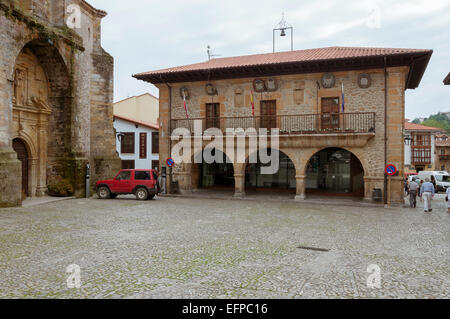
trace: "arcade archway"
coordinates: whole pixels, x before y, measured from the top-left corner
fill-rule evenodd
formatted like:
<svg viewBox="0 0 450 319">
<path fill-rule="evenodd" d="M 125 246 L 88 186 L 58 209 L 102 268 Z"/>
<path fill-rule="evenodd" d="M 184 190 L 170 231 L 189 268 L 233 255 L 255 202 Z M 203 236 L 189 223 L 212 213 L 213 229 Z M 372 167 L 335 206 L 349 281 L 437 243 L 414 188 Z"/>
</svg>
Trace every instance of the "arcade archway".
<svg viewBox="0 0 450 319">
<path fill-rule="evenodd" d="M 262 174 L 262 167 L 269 165 L 267 164 L 262 164 L 259 153 L 256 157 L 256 163 L 247 163 L 245 171 L 245 186 L 246 190 L 279 190 L 277 191 L 283 190 L 291 192 L 295 192 L 296 184 L 296 172 L 294 164 L 292 161 L 284 152 L 270 149 L 266 150 L 269 157 L 273 151 L 278 152 L 279 166 L 275 173 L 271 174 Z"/>
<path fill-rule="evenodd" d="M 211 163 L 205 159 L 203 151 L 194 157 L 196 160 L 192 168 L 194 180 L 193 181 L 193 188 L 201 189 L 222 188 L 227 188 L 234 189 L 234 171 L 233 164 L 227 156 L 220 150 L 215 148 L 210 151 L 211 155 L 217 160 Z M 209 150 L 205 151 L 209 154 Z"/>
<path fill-rule="evenodd" d="M 364 197 L 364 169 L 359 159 L 353 153 L 341 148 L 326 148 L 314 154 L 309 161 L 306 170 L 306 184 L 305 186 L 307 194 L 314 194 L 341 195 Z"/>
</svg>

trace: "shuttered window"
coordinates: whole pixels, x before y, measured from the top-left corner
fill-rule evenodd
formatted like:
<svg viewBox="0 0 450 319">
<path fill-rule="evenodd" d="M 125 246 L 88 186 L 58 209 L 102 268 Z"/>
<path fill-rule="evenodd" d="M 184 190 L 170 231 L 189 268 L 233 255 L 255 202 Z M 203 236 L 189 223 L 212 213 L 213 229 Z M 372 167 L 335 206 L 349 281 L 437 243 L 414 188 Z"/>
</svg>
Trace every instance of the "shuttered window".
<svg viewBox="0 0 450 319">
<path fill-rule="evenodd" d="M 159 154 L 159 132 L 153 132 L 152 135 L 152 154 Z"/>
<path fill-rule="evenodd" d="M 121 139 L 121 153 L 135 154 L 135 133 L 133 132 L 130 133 L 123 133 L 123 135 Z"/>
<path fill-rule="evenodd" d="M 147 133 L 143 132 L 144 133 L 140 133 L 140 140 L 139 155 L 140 159 L 146 159 L 147 157 Z"/>
</svg>

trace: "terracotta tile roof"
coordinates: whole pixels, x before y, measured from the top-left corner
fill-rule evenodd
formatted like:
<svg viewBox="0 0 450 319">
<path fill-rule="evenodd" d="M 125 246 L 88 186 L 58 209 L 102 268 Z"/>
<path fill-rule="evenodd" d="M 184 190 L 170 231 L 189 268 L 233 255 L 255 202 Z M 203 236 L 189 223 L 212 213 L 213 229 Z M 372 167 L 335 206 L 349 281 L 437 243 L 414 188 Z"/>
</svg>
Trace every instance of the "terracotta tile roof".
<svg viewBox="0 0 450 319">
<path fill-rule="evenodd" d="M 442 131 L 442 129 L 440 128 L 438 128 L 426 126 L 419 124 L 414 123 L 405 121 L 405 130 L 418 131 Z"/>
<path fill-rule="evenodd" d="M 130 118 L 117 115 L 114 115 L 114 119 L 119 119 L 133 123 L 139 125 L 145 126 L 152 129 L 159 130 L 159 125 L 152 123 L 144 121 L 141 121 Z"/>
<path fill-rule="evenodd" d="M 147 72 L 136 74 L 136 76 L 156 74 L 163 74 L 177 72 L 200 70 L 209 70 L 221 68 L 231 68 L 249 66 L 256 66 L 294 62 L 302 62 L 353 58 L 358 57 L 369 57 L 390 55 L 399 55 L 407 53 L 426 53 L 431 50 L 411 49 L 381 48 L 353 47 L 336 47 L 331 47 L 293 51 L 242 56 L 212 59 L 204 62 Z"/>
<path fill-rule="evenodd" d="M 436 146 L 439 147 L 450 147 L 450 137 L 447 135 L 445 134 L 441 134 L 443 135 L 436 135 Z"/>
</svg>

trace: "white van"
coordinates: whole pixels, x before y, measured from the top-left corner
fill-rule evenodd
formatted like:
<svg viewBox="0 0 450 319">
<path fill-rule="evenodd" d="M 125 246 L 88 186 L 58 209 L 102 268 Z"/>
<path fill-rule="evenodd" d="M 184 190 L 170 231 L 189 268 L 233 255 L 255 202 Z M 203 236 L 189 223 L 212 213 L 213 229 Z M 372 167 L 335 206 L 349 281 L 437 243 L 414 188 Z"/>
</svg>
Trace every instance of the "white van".
<svg viewBox="0 0 450 319">
<path fill-rule="evenodd" d="M 431 182 L 431 176 L 435 176 L 434 177 L 436 181 L 436 187 L 438 192 L 440 191 L 444 191 L 444 193 L 449 186 L 450 188 L 450 176 L 448 172 L 444 171 L 420 171 L 417 176 L 419 180 L 421 180 L 425 181 L 426 178 L 429 178 Z"/>
</svg>

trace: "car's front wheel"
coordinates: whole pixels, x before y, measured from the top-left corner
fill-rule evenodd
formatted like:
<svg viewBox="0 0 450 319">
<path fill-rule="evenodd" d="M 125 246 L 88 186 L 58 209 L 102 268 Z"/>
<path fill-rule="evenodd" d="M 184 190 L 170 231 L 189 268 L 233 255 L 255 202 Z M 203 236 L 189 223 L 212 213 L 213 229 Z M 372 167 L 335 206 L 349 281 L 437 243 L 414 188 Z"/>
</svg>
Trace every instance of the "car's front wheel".
<svg viewBox="0 0 450 319">
<path fill-rule="evenodd" d="M 98 188 L 97 193 L 98 197 L 101 199 L 109 199 L 110 197 L 110 191 L 107 186 L 102 186 Z"/>
<path fill-rule="evenodd" d="M 135 193 L 137 199 L 140 200 L 146 200 L 148 197 L 148 191 L 144 188 L 138 188 Z"/>
</svg>

